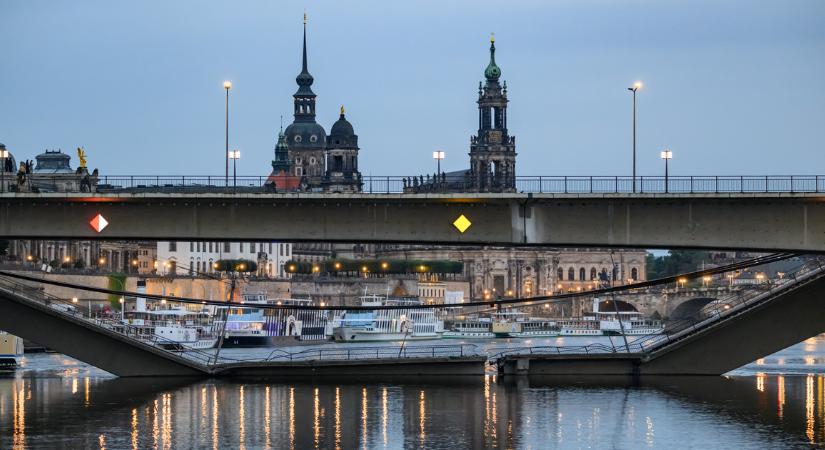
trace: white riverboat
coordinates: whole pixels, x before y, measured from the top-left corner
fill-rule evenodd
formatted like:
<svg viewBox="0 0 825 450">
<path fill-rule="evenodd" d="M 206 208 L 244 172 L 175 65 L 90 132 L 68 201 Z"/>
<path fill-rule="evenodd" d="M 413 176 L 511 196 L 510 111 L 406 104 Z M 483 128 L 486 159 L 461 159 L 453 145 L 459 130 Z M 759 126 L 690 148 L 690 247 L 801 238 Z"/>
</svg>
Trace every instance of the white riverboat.
<svg viewBox="0 0 825 450">
<path fill-rule="evenodd" d="M 24 352 L 23 339 L 11 334 L 9 334 L 4 331 L 0 331 L 0 369 L 12 369 L 17 367 L 20 357 L 22 357 Z"/>
<path fill-rule="evenodd" d="M 222 347 L 264 347 L 288 345 L 303 341 L 317 341 L 327 339 L 325 332 L 328 320 L 328 311 L 319 310 L 301 309 L 300 306 L 313 306 L 311 299 L 269 299 L 262 293 L 244 293 L 242 302 L 232 306 L 219 308 L 218 319 L 215 323 L 215 329 L 224 332 Z M 227 317 L 225 328 L 222 317 L 225 313 Z M 275 306 L 278 308 L 269 308 L 265 306 Z"/>
<path fill-rule="evenodd" d="M 514 309 L 493 312 L 489 317 L 479 317 L 453 322 L 449 331 L 445 331 L 443 338 L 466 339 L 520 338 L 535 337 L 553 337 L 558 335 L 558 328 L 555 321 L 542 318 L 531 318 L 521 311 Z"/>
<path fill-rule="evenodd" d="M 195 350 L 212 348 L 218 340 L 212 329 L 211 316 L 206 310 L 194 311 L 188 310 L 182 307 L 149 309 L 139 303 L 135 311 L 126 313 L 124 318 L 114 327 L 119 331 L 141 340 L 169 350 Z"/>
<path fill-rule="evenodd" d="M 636 310 L 604 311 L 599 311 L 599 299 L 595 298 L 593 302 L 593 312 L 585 313 L 584 317 L 559 320 L 560 336 L 640 336 L 663 333 L 664 327 L 661 321 L 646 318 Z"/>
<path fill-rule="evenodd" d="M 399 309 L 353 310 L 339 311 L 327 327 L 327 332 L 336 342 L 367 342 L 436 339 L 440 338 L 443 332 L 443 321 L 436 316 L 436 312 L 432 309 L 399 308 Z M 412 307 L 421 305 L 420 299 L 413 297 L 391 298 L 372 294 L 360 297 L 360 305 L 367 307 L 390 306 L 407 306 Z"/>
</svg>

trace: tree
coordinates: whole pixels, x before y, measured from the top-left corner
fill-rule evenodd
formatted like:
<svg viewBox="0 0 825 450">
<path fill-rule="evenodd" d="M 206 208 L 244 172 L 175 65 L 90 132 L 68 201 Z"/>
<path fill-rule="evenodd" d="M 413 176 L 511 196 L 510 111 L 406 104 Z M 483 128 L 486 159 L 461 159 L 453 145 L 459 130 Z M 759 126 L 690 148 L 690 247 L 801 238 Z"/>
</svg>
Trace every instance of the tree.
<svg viewBox="0 0 825 450">
<path fill-rule="evenodd" d="M 647 266 L 648 279 L 654 279 L 677 275 L 682 273 L 695 271 L 699 269 L 703 261 L 710 261 L 709 252 L 701 250 L 670 250 L 667 255 L 657 257 L 649 253 L 646 258 Z"/>
</svg>

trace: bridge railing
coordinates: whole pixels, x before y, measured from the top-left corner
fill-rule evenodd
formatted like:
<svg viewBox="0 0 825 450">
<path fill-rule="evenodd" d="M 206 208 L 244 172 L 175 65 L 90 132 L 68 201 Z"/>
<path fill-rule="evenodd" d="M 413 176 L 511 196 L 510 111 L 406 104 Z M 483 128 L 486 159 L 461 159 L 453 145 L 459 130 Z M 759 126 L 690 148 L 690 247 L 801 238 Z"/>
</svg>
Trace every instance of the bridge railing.
<svg viewBox="0 0 825 450">
<path fill-rule="evenodd" d="M 514 191 L 525 193 L 570 194 L 622 194 L 639 193 L 646 194 L 669 193 L 695 194 L 732 193 L 825 193 L 825 176 L 811 175 L 703 175 L 699 176 L 639 176 L 634 179 L 629 176 L 519 176 L 515 178 Z M 312 189 L 293 188 L 308 181 L 301 177 L 281 177 L 273 180 L 266 176 L 242 176 L 226 178 L 222 175 L 103 175 L 98 178 L 95 188 L 99 192 L 194 192 L 234 193 L 238 194 L 284 192 L 286 188 L 290 191 L 312 192 Z M 422 183 L 411 181 L 419 177 L 398 175 L 370 175 L 361 177 L 361 192 L 376 194 L 396 194 L 406 192 L 472 192 L 471 186 L 463 182 L 443 182 L 434 183 L 425 178 Z M 49 175 L 37 174 L 40 192 L 65 189 L 65 174 L 57 176 L 49 183 Z"/>
<path fill-rule="evenodd" d="M 798 287 L 802 283 L 819 276 L 823 276 L 825 269 L 825 262 L 820 257 L 810 259 L 797 270 L 786 274 L 779 284 L 766 282 L 752 286 L 749 290 L 734 292 L 727 296 L 711 302 L 691 317 L 668 323 L 663 333 L 641 336 L 634 339 L 632 343 L 640 352 L 649 353 L 658 351 L 710 326 L 721 321 L 730 319 L 764 302 L 772 300 L 781 292 Z"/>
<path fill-rule="evenodd" d="M 47 293 L 42 289 L 5 278 L 0 276 L 0 288 L 24 298 L 28 301 L 35 302 L 48 307 L 57 314 L 81 320 L 100 328 L 117 334 L 130 340 L 155 347 L 160 350 L 176 354 L 187 358 L 208 367 L 212 356 L 211 352 L 195 349 L 186 349 L 186 351 L 173 351 L 169 349 L 182 349 L 179 342 L 158 334 L 148 333 L 136 326 L 111 318 L 85 315 L 82 310 L 78 308 L 76 303 Z"/>
</svg>

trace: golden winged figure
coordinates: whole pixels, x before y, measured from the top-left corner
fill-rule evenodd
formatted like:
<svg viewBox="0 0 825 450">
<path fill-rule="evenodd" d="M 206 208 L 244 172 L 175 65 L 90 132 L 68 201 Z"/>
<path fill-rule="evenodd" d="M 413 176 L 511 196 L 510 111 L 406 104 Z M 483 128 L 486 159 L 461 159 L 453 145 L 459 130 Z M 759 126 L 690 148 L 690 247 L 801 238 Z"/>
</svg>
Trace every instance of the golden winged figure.
<svg viewBox="0 0 825 450">
<path fill-rule="evenodd" d="M 86 168 L 86 164 L 87 162 L 86 158 L 86 154 L 83 148 L 78 146 L 77 151 L 78 157 L 80 161 L 80 163 L 79 167 L 82 168 Z"/>
</svg>

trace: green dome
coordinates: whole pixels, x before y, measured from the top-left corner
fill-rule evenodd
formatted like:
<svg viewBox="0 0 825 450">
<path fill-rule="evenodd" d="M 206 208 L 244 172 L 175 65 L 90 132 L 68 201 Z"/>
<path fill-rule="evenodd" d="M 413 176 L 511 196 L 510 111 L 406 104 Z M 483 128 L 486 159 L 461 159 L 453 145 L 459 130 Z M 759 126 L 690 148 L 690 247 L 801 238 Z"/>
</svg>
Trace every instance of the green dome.
<svg viewBox="0 0 825 450">
<path fill-rule="evenodd" d="M 496 65 L 495 58 L 495 46 L 493 41 L 491 39 L 490 54 L 490 61 L 488 65 L 485 70 L 485 78 L 489 81 L 498 81 L 501 75 L 501 69 Z"/>
</svg>

